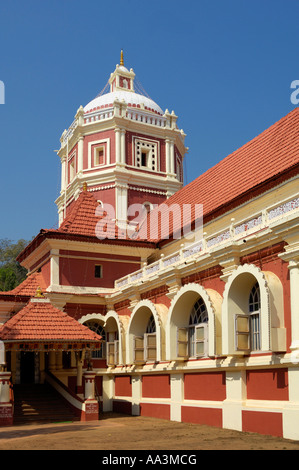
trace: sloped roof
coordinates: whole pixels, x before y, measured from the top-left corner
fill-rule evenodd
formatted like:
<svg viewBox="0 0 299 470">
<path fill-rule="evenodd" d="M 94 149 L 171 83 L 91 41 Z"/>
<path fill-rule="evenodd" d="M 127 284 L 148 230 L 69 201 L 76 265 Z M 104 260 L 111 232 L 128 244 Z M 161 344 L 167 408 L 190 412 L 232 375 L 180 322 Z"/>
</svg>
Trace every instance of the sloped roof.
<svg viewBox="0 0 299 470">
<path fill-rule="evenodd" d="M 10 291 L 4 292 L 4 294 L 17 295 L 27 295 L 31 297 L 34 296 L 39 286 L 42 290 L 45 290 L 47 286 L 46 285 L 43 277 L 41 273 L 37 272 L 33 272 L 35 273 L 30 274 L 24 281 L 12 290 Z"/>
<path fill-rule="evenodd" d="M 112 219 L 110 219 L 108 214 L 102 210 L 92 193 L 88 192 L 87 189 L 83 189 L 78 198 L 75 202 L 70 212 L 57 230 L 57 232 L 72 234 L 78 234 L 86 236 L 95 237 L 97 236 L 97 226 L 104 217 L 105 223 L 103 221 L 103 230 L 105 233 L 107 238 L 124 238 L 123 234 Z"/>
<path fill-rule="evenodd" d="M 11 291 L 6 291 L 0 292 L 0 299 L 3 300 L 11 301 L 12 299 L 16 301 L 22 301 L 27 298 L 29 299 L 34 296 L 39 286 L 42 290 L 42 291 L 46 290 L 46 285 L 43 277 L 41 273 L 36 272 L 29 275 L 24 281 Z"/>
<path fill-rule="evenodd" d="M 182 208 L 184 204 L 190 204 L 192 208 L 192 221 L 194 221 L 194 204 L 203 204 L 203 214 L 204 222 L 225 212 L 244 201 L 250 199 L 260 192 L 267 190 L 278 181 L 279 177 L 287 179 L 290 171 L 293 170 L 296 175 L 299 171 L 299 107 L 294 110 L 243 146 L 229 155 L 221 161 L 170 197 L 165 203 L 165 209 L 157 208 L 149 214 L 150 219 L 156 212 L 161 211 L 160 229 L 167 217 L 167 211 L 171 205 L 177 204 Z M 171 221 L 170 228 L 170 234 L 173 226 Z M 160 241 L 160 233 L 156 240 Z"/>
<path fill-rule="evenodd" d="M 70 342 L 74 341 L 79 342 L 101 342 L 101 337 L 81 324 L 76 320 L 52 305 L 48 299 L 40 298 L 34 298 L 22 309 L 5 323 L 0 330 L 0 339 L 4 341 L 55 341 Z"/>
</svg>

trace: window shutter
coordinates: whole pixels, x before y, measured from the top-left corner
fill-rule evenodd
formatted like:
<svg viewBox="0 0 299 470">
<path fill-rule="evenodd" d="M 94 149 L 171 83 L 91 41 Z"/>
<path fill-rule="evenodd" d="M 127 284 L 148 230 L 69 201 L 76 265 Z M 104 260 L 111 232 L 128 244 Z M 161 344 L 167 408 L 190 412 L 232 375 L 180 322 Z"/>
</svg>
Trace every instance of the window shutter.
<svg viewBox="0 0 299 470">
<path fill-rule="evenodd" d="M 144 338 L 135 336 L 134 339 L 134 362 L 137 363 L 144 363 Z"/>
<path fill-rule="evenodd" d="M 107 342 L 106 348 L 107 350 L 107 364 L 111 366 L 114 365 L 115 365 L 115 347 L 114 342 Z"/>
<path fill-rule="evenodd" d="M 235 317 L 235 335 L 236 351 L 241 351 L 246 352 L 250 351 L 250 330 L 249 317 L 248 315 L 236 314 Z"/>
<path fill-rule="evenodd" d="M 146 346 L 145 344 L 146 350 L 146 360 L 150 361 L 148 360 L 156 361 L 156 333 L 150 333 L 145 335 L 145 340 Z"/>
<path fill-rule="evenodd" d="M 114 342 L 115 348 L 114 352 L 115 364 L 116 366 L 119 362 L 119 340 L 115 340 Z"/>
<path fill-rule="evenodd" d="M 184 359 L 188 357 L 188 328 L 177 328 L 177 357 L 180 358 L 184 358 Z"/>
<path fill-rule="evenodd" d="M 203 323 L 199 325 L 196 325 L 195 330 L 195 335 L 196 335 L 195 339 L 196 345 L 196 349 L 195 354 L 196 352 L 196 357 L 199 357 L 208 355 L 208 325 L 207 323 Z"/>
</svg>

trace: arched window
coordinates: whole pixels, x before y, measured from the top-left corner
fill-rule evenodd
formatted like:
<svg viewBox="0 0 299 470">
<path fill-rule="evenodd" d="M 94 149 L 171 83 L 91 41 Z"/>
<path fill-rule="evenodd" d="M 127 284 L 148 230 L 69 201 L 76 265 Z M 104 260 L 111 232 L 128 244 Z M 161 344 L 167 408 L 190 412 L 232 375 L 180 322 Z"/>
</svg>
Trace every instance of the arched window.
<svg viewBox="0 0 299 470">
<path fill-rule="evenodd" d="M 260 313 L 261 305 L 260 294 L 260 290 L 258 282 L 252 287 L 250 292 L 249 299 L 249 316 L 250 344 L 250 350 L 261 350 L 260 337 Z"/>
<path fill-rule="evenodd" d="M 152 314 L 148 322 L 146 332 L 147 334 L 151 334 L 156 333 L 156 327 L 155 320 L 153 315 Z"/>
<path fill-rule="evenodd" d="M 247 293 L 247 313 L 243 314 L 237 314 L 235 318 L 236 326 L 236 349 L 240 351 L 256 351 L 261 350 L 261 331 L 260 327 L 261 321 L 261 297 L 259 283 L 255 282 L 249 293 L 249 297 Z"/>
<path fill-rule="evenodd" d="M 145 336 L 134 336 L 134 363 L 142 363 L 148 361 L 157 361 L 157 350 L 156 329 L 156 325 L 155 320 L 153 315 L 151 315 L 147 323 L 146 329 L 144 335 Z"/>
<path fill-rule="evenodd" d="M 106 350 L 107 356 L 107 364 L 110 366 L 116 366 L 119 362 L 119 338 L 117 330 L 112 332 L 108 332 L 107 335 L 107 341 L 106 346 L 107 352 Z"/>
<path fill-rule="evenodd" d="M 102 336 L 102 345 L 100 349 L 101 350 L 92 351 L 92 358 L 97 359 L 102 359 L 106 357 L 106 335 L 105 331 L 102 326 L 98 321 L 94 320 L 90 320 L 84 323 L 85 327 L 86 326 L 92 331 L 101 336 Z"/>
<path fill-rule="evenodd" d="M 207 350 L 206 346 L 208 337 L 207 336 L 207 331 L 208 315 L 206 307 L 204 302 L 201 297 L 200 299 L 196 301 L 193 307 L 189 318 L 188 339 L 188 344 L 189 348 L 188 353 L 189 357 L 197 357 L 205 355 Z"/>
</svg>

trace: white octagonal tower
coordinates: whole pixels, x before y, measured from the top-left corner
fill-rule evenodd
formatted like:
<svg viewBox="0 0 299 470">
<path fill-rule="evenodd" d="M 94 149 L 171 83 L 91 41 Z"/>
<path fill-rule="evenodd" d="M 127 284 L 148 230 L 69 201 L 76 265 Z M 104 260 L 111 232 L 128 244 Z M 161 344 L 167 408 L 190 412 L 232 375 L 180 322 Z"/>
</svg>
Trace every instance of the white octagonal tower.
<svg viewBox="0 0 299 470">
<path fill-rule="evenodd" d="M 56 200 L 59 214 L 59 224 L 63 221 L 80 193 L 83 183 L 87 183 L 87 190 L 93 193 L 99 204 L 111 204 L 115 209 L 116 219 L 118 223 L 127 221 L 127 208 L 133 204 L 143 204 L 149 207 L 161 203 L 183 186 L 183 162 L 187 149 L 184 144 L 185 133 L 177 127 L 177 117 L 174 112 L 163 111 L 155 102 L 143 93 L 136 89 L 134 69 L 129 70 L 124 66 L 123 55 L 121 51 L 121 59 L 102 93 L 84 107 L 80 106 L 72 124 L 61 136 L 61 146 L 58 152 L 62 164 L 60 197 Z"/>
</svg>

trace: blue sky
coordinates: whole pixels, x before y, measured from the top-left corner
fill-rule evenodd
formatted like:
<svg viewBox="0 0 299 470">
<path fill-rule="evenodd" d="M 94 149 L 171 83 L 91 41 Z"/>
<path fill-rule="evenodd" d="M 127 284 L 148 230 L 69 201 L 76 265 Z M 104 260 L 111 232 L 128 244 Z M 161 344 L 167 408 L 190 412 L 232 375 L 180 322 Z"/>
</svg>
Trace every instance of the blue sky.
<svg viewBox="0 0 299 470">
<path fill-rule="evenodd" d="M 1 211 L 0 237 L 15 240 L 22 238 L 29 240 L 43 228 L 56 227 L 58 218 L 55 202 L 60 190 L 60 162 L 54 150 L 59 148 L 59 139 L 64 129 L 70 125 L 79 106 L 85 105 L 101 91 L 119 60 L 120 50 L 124 50 L 126 67 L 133 68 L 148 95 L 164 109 L 174 110 L 178 117 L 178 125 L 187 133 L 186 144 L 189 148 L 185 166 L 186 182 L 190 181 L 295 108 L 290 99 L 292 80 L 299 80 L 298 57 L 299 36 L 298 32 L 299 2 L 295 0 L 151 0 L 115 0 L 111 2 L 96 0 L 0 0 L 0 80 L 5 83 L 5 104 L 0 105 Z"/>
</svg>

